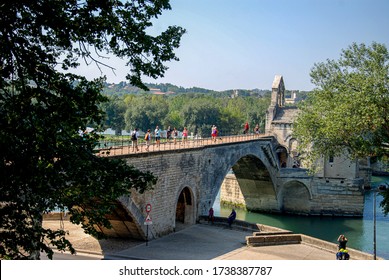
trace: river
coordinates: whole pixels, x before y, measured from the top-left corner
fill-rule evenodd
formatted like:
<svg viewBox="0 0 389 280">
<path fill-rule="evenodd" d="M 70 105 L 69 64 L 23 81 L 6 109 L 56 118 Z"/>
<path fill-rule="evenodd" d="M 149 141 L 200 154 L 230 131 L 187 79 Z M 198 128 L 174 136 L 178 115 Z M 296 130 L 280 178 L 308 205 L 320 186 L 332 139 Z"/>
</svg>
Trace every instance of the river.
<svg viewBox="0 0 389 280">
<path fill-rule="evenodd" d="M 374 220 L 373 201 L 374 195 L 373 191 L 366 191 L 364 198 L 364 210 L 363 217 L 358 218 L 346 217 L 297 216 L 276 214 L 264 214 L 251 212 L 240 209 L 236 209 L 237 215 L 237 219 L 249 222 L 263 224 L 277 227 L 293 231 L 295 233 L 301 233 L 331 242 L 337 243 L 338 234 L 344 234 L 348 239 L 347 246 L 362 251 L 373 254 L 373 244 Z M 377 194 L 376 199 L 376 255 L 385 259 L 389 259 L 389 215 L 385 217 L 379 205 L 383 197 Z M 214 207 L 215 216 L 228 216 L 231 211 L 231 207 L 220 206 L 220 198 L 218 194 Z M 372 190 L 383 183 L 389 184 L 389 177 L 372 177 Z"/>
</svg>

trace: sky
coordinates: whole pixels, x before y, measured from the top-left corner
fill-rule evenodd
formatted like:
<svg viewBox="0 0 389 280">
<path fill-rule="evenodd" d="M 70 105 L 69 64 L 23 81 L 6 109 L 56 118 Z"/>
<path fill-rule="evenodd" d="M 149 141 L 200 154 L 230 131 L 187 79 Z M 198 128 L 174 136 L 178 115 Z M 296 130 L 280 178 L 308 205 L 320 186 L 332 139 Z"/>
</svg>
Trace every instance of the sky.
<svg viewBox="0 0 389 280">
<path fill-rule="evenodd" d="M 315 63 L 324 62 L 328 59 L 339 59 L 342 50 L 354 43 L 370 45 L 373 41 L 383 44 L 389 49 L 389 0 L 211 0 L 170 0 L 172 10 L 166 10 L 154 23 L 152 32 L 161 32 L 171 25 L 179 25 L 188 31 L 183 35 L 180 47 L 175 52 L 179 59 L 165 64 L 169 67 L 164 77 L 156 80 L 144 76 L 144 82 L 159 83 L 169 83 L 184 87 L 199 87 L 219 91 L 231 89 L 270 89 L 275 75 L 282 75 L 287 90 L 311 90 L 315 87 L 310 80 L 310 72 Z M 108 63 L 116 68 L 115 75 L 108 68 L 103 70 L 108 82 L 117 83 L 124 80 L 127 72 L 123 62 L 112 59 Z M 79 67 L 79 73 L 91 79 L 102 74 L 91 65 L 87 67 Z"/>
</svg>

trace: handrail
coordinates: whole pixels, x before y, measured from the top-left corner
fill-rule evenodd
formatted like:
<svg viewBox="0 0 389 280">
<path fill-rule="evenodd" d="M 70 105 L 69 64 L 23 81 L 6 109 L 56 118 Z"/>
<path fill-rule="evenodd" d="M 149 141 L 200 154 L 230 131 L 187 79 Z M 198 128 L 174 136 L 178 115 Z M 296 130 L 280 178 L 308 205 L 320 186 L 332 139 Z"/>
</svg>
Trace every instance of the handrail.
<svg viewBox="0 0 389 280">
<path fill-rule="evenodd" d="M 215 139 L 211 137 L 204 138 L 196 137 L 188 137 L 188 139 L 179 138 L 171 139 L 161 138 L 160 144 L 158 146 L 154 136 L 148 146 L 144 139 L 138 139 L 136 147 L 133 143 L 130 136 L 124 136 L 114 137 L 119 139 L 118 140 L 112 141 L 113 140 L 101 141 L 96 148 L 96 150 L 99 156 L 113 156 L 133 154 L 150 153 L 164 151 L 171 151 L 185 149 L 189 149 L 222 144 L 241 142 L 260 139 L 270 135 L 258 134 L 250 133 L 252 134 L 243 134 L 235 135 L 219 136 Z"/>
</svg>

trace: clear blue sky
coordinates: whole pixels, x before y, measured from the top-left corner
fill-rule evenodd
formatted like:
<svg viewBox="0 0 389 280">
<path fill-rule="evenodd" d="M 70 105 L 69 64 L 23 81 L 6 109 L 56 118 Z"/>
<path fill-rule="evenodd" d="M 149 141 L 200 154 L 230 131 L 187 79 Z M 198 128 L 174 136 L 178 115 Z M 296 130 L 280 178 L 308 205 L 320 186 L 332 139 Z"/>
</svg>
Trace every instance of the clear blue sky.
<svg viewBox="0 0 389 280">
<path fill-rule="evenodd" d="M 270 89 L 275 75 L 283 75 L 286 89 L 312 90 L 313 86 L 310 81 L 309 73 L 315 62 L 323 62 L 327 59 L 338 59 L 341 51 L 354 42 L 370 45 L 374 41 L 385 44 L 389 49 L 389 0 L 229 0 L 171 0 L 172 10 L 166 12 L 155 22 L 153 32 L 160 32 L 170 25 L 180 25 L 188 31 L 183 37 L 181 47 L 175 51 L 180 60 L 166 64 L 169 68 L 164 77 L 157 80 L 145 78 L 146 82 L 169 83 L 185 87 L 201 87 L 215 90 L 238 89 Z M 116 77 L 106 68 L 107 81 L 116 83 L 125 80 L 125 70 L 115 61 Z M 94 72 L 90 69 L 82 74 L 89 75 Z"/>
</svg>

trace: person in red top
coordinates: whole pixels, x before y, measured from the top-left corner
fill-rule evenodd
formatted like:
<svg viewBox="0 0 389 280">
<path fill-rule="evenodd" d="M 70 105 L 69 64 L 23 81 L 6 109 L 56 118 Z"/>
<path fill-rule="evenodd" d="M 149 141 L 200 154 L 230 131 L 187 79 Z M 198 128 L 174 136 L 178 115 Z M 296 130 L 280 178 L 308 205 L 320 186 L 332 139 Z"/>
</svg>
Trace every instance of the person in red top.
<svg viewBox="0 0 389 280">
<path fill-rule="evenodd" d="M 212 128 L 211 137 L 212 135 L 212 139 L 215 143 L 216 141 L 217 133 L 217 129 L 215 125 L 213 125 Z"/>
<path fill-rule="evenodd" d="M 247 134 L 248 134 L 249 130 L 249 125 L 247 121 L 244 126 L 244 132 L 242 133 Z"/>
<path fill-rule="evenodd" d="M 188 136 L 188 131 L 186 127 L 184 127 L 184 129 L 182 133 L 182 145 L 183 145 L 187 142 Z"/>
</svg>

